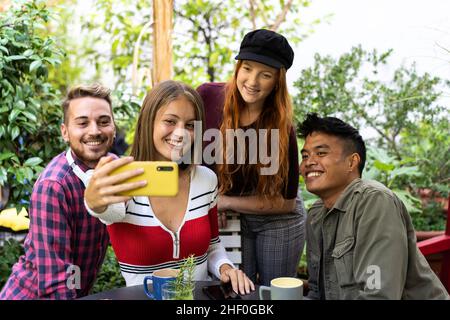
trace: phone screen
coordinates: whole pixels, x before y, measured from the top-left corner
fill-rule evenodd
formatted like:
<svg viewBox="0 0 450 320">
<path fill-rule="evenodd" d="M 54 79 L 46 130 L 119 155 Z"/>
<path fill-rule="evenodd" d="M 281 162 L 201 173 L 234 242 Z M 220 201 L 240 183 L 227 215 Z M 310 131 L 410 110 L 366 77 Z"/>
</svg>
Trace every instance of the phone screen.
<svg viewBox="0 0 450 320">
<path fill-rule="evenodd" d="M 211 285 L 213 286 L 209 286 L 203 287 L 203 291 L 210 299 L 215 300 L 220 300 L 237 299 L 241 299 L 241 297 L 232 290 L 231 286 L 225 285 Z"/>
</svg>

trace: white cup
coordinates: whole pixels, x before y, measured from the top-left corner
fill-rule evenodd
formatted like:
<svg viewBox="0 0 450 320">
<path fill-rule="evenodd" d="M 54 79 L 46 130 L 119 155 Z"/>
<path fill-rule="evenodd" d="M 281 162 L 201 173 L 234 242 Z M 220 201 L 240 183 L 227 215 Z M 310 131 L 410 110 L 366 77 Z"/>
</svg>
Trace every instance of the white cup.
<svg viewBox="0 0 450 320">
<path fill-rule="evenodd" d="M 264 292 L 269 291 L 271 300 L 303 300 L 303 281 L 297 278 L 289 277 L 282 277 L 271 280 L 271 287 L 264 286 L 260 286 L 259 291 L 260 300 L 264 300 Z"/>
</svg>

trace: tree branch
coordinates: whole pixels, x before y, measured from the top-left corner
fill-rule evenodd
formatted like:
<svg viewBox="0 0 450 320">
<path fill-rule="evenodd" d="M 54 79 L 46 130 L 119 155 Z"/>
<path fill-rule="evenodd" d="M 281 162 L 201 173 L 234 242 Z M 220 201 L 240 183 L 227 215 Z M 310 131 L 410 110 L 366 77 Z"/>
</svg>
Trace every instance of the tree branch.
<svg viewBox="0 0 450 320">
<path fill-rule="evenodd" d="M 260 16 L 262 19 L 265 25 L 269 25 L 269 20 L 268 22 L 267 18 L 264 13 L 265 11 L 263 6 L 261 9 L 262 4 L 260 1 L 258 6 L 260 11 L 261 11 L 261 15 Z M 256 11 L 255 13 L 255 18 L 256 16 Z"/>
<path fill-rule="evenodd" d="M 4 25 L 0 25 L 0 29 L 6 27 L 12 27 L 15 25 L 13 24 L 2 24 Z"/>
<path fill-rule="evenodd" d="M 254 0 L 249 0 L 250 8 L 250 14 L 253 30 L 257 29 L 256 28 L 256 22 L 255 9 L 255 5 Z"/>
<path fill-rule="evenodd" d="M 275 21 L 269 29 L 273 31 L 276 31 L 284 20 L 285 20 L 287 14 L 291 7 L 292 6 L 293 0 L 289 0 L 284 7 L 280 13 L 275 20 Z"/>
</svg>

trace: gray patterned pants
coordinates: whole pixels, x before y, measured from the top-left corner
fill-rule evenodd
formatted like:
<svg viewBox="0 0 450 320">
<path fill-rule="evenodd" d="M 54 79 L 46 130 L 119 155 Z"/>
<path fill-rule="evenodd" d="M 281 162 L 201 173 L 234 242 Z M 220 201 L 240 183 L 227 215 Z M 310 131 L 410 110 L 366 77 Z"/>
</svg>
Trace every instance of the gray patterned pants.
<svg viewBox="0 0 450 320">
<path fill-rule="evenodd" d="M 280 277 L 296 277 L 297 273 L 297 268 L 303 249 L 305 241 L 305 226 L 306 214 L 300 192 L 299 192 L 296 199 L 296 211 L 290 214 L 277 214 L 263 215 L 241 214 L 242 257 L 242 269 L 253 282 L 263 285 L 270 286 L 270 282 L 273 278 Z"/>
</svg>

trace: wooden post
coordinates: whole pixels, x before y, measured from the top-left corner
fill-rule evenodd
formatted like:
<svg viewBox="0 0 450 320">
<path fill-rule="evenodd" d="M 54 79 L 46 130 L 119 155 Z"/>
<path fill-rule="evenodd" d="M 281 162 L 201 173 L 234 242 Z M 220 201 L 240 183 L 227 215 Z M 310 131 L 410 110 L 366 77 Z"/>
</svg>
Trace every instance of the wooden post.
<svg viewBox="0 0 450 320">
<path fill-rule="evenodd" d="M 153 0 L 153 20 L 154 24 L 153 35 L 153 52 L 152 75 L 152 84 L 154 85 L 162 81 L 167 80 L 172 78 L 173 69 L 172 54 L 172 40 L 171 42 L 173 26 L 173 0 Z"/>
</svg>

